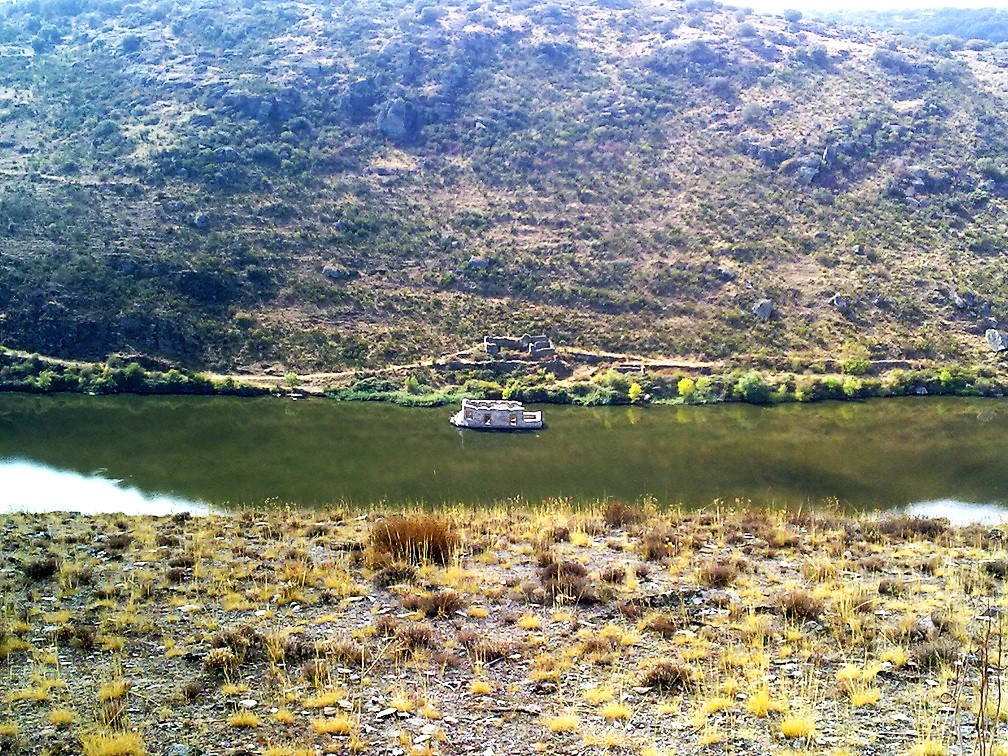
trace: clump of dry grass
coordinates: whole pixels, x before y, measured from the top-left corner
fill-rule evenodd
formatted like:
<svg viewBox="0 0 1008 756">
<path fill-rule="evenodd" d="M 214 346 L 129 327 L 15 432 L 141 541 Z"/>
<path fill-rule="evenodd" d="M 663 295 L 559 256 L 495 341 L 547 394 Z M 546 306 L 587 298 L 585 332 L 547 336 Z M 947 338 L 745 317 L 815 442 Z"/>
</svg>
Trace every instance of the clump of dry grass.
<svg viewBox="0 0 1008 756">
<path fill-rule="evenodd" d="M 960 648 L 956 642 L 949 638 L 940 638 L 933 640 L 927 641 L 911 649 L 908 660 L 919 669 L 926 670 L 933 670 L 953 664 L 959 657 Z"/>
<path fill-rule="evenodd" d="M 447 517 L 428 514 L 418 514 L 389 517 L 375 524 L 371 531 L 370 542 L 377 555 L 386 555 L 412 563 L 418 563 L 428 561 L 444 565 L 457 553 L 460 544 L 460 539 L 453 522 Z"/>
<path fill-rule="evenodd" d="M 779 598 L 778 605 L 781 613 L 785 618 L 799 621 L 818 620 L 822 615 L 824 608 L 822 600 L 816 597 L 810 592 L 804 589 L 793 589 L 784 592 Z"/>
<path fill-rule="evenodd" d="M 639 685 L 663 692 L 676 692 L 686 690 L 691 690 L 695 687 L 697 680 L 696 672 L 691 668 L 683 663 L 670 660 L 664 660 L 653 663 L 642 672 Z"/>
<path fill-rule="evenodd" d="M 465 610 L 468 605 L 467 600 L 456 591 L 449 589 L 444 589 L 431 594 L 412 594 L 405 597 L 402 604 L 406 609 L 419 612 L 425 617 L 440 618 L 447 618 Z"/>
<path fill-rule="evenodd" d="M 28 580 L 37 581 L 47 579 L 55 575 L 59 568 L 59 563 L 55 556 L 50 555 L 46 555 L 39 558 L 28 560 L 24 562 L 19 566 L 22 573 Z"/>
<path fill-rule="evenodd" d="M 108 733 L 100 732 L 81 736 L 81 748 L 84 756 L 145 756 L 145 746 L 140 736 L 135 733 Z"/>
<path fill-rule="evenodd" d="M 662 523 L 647 529 L 641 536 L 638 546 L 638 550 L 642 558 L 648 561 L 661 561 L 674 555 L 679 550 L 679 534 L 670 525 Z"/>
<path fill-rule="evenodd" d="M 415 565 L 409 563 L 399 562 L 394 562 L 378 569 L 374 576 L 373 581 L 377 586 L 384 587 L 406 583 L 412 583 L 416 580 L 417 574 L 417 570 Z"/>
<path fill-rule="evenodd" d="M 607 526 L 624 528 L 628 525 L 641 523 L 647 519 L 648 513 L 644 507 L 636 504 L 631 504 L 617 500 L 612 500 L 606 503 L 603 513 L 603 519 Z"/>
<path fill-rule="evenodd" d="M 641 630 L 653 632 L 667 638 L 672 637 L 684 626 L 684 622 L 679 618 L 672 614 L 668 613 L 657 613 L 645 617 L 640 626 Z"/>
<path fill-rule="evenodd" d="M 231 648 L 225 647 L 213 648 L 205 655 L 203 662 L 204 668 L 209 672 L 213 672 L 223 675 L 227 675 L 239 666 L 241 660 Z"/>
<path fill-rule="evenodd" d="M 917 539 L 934 540 L 940 536 L 946 534 L 950 526 L 949 521 L 942 518 L 917 517 L 909 515 L 888 516 L 874 523 L 867 523 L 864 528 L 865 534 L 876 540 L 887 540 L 905 541 Z"/>
<path fill-rule="evenodd" d="M 408 650 L 413 651 L 423 648 L 432 648 L 435 644 L 435 635 L 434 628 L 428 623 L 407 622 L 399 624 L 395 629 L 393 634 Z"/>
<path fill-rule="evenodd" d="M 540 569 L 539 574 L 539 579 L 547 597 L 551 600 L 562 598 L 576 602 L 590 599 L 588 592 L 589 586 L 588 572 L 585 566 L 575 560 L 567 560 L 562 562 L 551 562 Z"/>
<path fill-rule="evenodd" d="M 705 586 L 722 588 L 732 583 L 744 569 L 748 568 L 749 564 L 744 558 L 736 556 L 704 561 L 698 571 L 698 578 Z"/>
<path fill-rule="evenodd" d="M 626 577 L 626 569 L 624 565 L 620 564 L 611 564 L 600 570 L 600 578 L 605 582 L 616 584 L 623 582 Z"/>
</svg>

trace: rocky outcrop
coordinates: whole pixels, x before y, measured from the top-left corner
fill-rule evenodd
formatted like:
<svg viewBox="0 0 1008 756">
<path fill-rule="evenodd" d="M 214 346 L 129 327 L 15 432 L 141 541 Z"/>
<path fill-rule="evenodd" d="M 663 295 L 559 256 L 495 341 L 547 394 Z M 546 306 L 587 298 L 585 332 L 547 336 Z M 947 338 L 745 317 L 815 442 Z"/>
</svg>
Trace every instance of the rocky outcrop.
<svg viewBox="0 0 1008 756">
<path fill-rule="evenodd" d="M 414 142 L 419 135 L 421 120 L 419 112 L 414 104 L 403 99 L 397 98 L 388 102 L 379 114 L 377 121 L 378 128 L 384 136 L 399 144 Z"/>
<path fill-rule="evenodd" d="M 760 300 L 752 306 L 752 313 L 761 320 L 767 321 L 771 318 L 774 308 L 773 302 L 769 299 Z"/>
<path fill-rule="evenodd" d="M 323 276 L 333 282 L 340 282 L 348 280 L 352 278 L 356 275 L 356 271 L 351 269 L 329 263 L 325 265 L 322 270 Z"/>
<path fill-rule="evenodd" d="M 358 123 L 369 119 L 372 115 L 373 109 L 379 98 L 379 92 L 373 80 L 369 78 L 354 81 L 349 84 L 346 91 L 340 100 L 340 109 L 343 114 L 352 121 Z"/>
<path fill-rule="evenodd" d="M 1008 351 L 1008 333 L 992 328 L 985 331 L 985 338 L 991 350 L 997 353 L 999 352 Z"/>
</svg>

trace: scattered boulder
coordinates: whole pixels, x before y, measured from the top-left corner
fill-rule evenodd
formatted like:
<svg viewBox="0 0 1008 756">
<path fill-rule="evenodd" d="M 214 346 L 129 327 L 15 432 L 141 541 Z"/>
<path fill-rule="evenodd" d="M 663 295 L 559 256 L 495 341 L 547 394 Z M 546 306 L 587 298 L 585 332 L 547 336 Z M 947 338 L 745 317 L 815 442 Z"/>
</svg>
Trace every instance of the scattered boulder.
<svg viewBox="0 0 1008 756">
<path fill-rule="evenodd" d="M 911 638 L 918 641 L 932 641 L 939 635 L 939 629 L 933 619 L 929 616 L 925 616 L 920 618 L 915 622 L 910 631 Z"/>
<path fill-rule="evenodd" d="M 191 222 L 194 227 L 199 230 L 207 230 L 211 224 L 210 218 L 206 213 L 198 212 L 191 217 Z"/>
<path fill-rule="evenodd" d="M 842 312 L 847 312 L 850 308 L 850 299 L 837 293 L 830 297 L 828 301 L 831 306 Z"/>
<path fill-rule="evenodd" d="M 347 280 L 354 277 L 355 272 L 351 269 L 329 263 L 325 265 L 322 270 L 322 274 L 328 279 L 335 282 L 339 282 Z"/>
<path fill-rule="evenodd" d="M 797 170 L 795 176 L 797 183 L 803 186 L 809 186 L 819 173 L 819 170 L 817 166 L 800 166 Z"/>
<path fill-rule="evenodd" d="M 488 266 L 488 261 L 484 258 L 475 255 L 470 257 L 467 263 L 467 268 L 474 270 L 485 270 Z"/>
<path fill-rule="evenodd" d="M 1008 350 L 1008 334 L 999 330 L 992 328 L 986 330 L 985 334 L 985 338 L 991 350 L 997 353 Z"/>
<path fill-rule="evenodd" d="M 768 321 L 770 318 L 774 310 L 773 302 L 769 299 L 762 299 L 752 306 L 752 313 L 764 321 Z"/>
<path fill-rule="evenodd" d="M 420 116 L 416 106 L 409 102 L 400 98 L 396 98 L 388 102 L 378 115 L 377 125 L 382 134 L 393 141 L 399 143 L 408 143 L 414 141 L 419 134 L 421 122 Z"/>
<path fill-rule="evenodd" d="M 213 115 L 209 113 L 198 113 L 189 117 L 188 121 L 189 125 L 199 128 L 208 128 L 215 125 L 216 121 Z"/>
<path fill-rule="evenodd" d="M 350 83 L 340 102 L 340 111 L 354 122 L 360 122 L 369 118 L 372 114 L 372 110 L 379 97 L 379 92 L 373 80 L 369 78 L 354 81 Z"/>
</svg>

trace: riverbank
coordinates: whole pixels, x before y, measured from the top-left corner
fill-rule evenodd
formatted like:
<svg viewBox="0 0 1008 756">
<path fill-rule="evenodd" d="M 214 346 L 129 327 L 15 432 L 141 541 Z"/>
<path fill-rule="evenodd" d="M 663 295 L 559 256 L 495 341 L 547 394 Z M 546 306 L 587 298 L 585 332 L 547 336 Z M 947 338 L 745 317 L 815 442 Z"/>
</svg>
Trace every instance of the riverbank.
<svg viewBox="0 0 1008 756">
<path fill-rule="evenodd" d="M 536 507 L 495 507 L 431 515 L 364 510 L 309 513 L 247 511 L 235 516 L 7 515 L 0 522 L 4 597 L 0 637 L 7 689 L 0 739 L 6 753 L 193 754 L 444 753 L 894 754 L 1003 753 L 1008 701 L 1002 706 L 1003 583 L 1008 560 L 1000 531 L 903 516 L 850 518 L 831 513 L 710 510 L 660 514 L 647 507 L 612 502 L 578 511 L 556 502 Z"/>
<path fill-rule="evenodd" d="M 1008 392 L 1008 375 L 992 368 L 937 365 L 893 367 L 891 363 L 852 359 L 838 363 L 797 363 L 760 369 L 718 366 L 685 368 L 668 363 L 636 364 L 632 370 L 622 363 L 589 361 L 575 369 L 565 364 L 560 377 L 548 368 L 532 364 L 500 375 L 493 361 L 468 363 L 463 368 L 452 358 L 370 371 L 361 370 L 300 376 L 292 372 L 274 375 L 231 375 L 148 369 L 135 362 L 79 363 L 0 349 L 0 391 L 52 393 L 263 396 L 324 397 L 345 401 L 385 401 L 403 406 L 432 407 L 456 404 L 463 398 L 512 399 L 531 403 L 591 406 L 662 404 L 710 404 L 740 402 L 759 405 L 790 402 L 810 402 L 922 395 L 1004 397 Z"/>
</svg>

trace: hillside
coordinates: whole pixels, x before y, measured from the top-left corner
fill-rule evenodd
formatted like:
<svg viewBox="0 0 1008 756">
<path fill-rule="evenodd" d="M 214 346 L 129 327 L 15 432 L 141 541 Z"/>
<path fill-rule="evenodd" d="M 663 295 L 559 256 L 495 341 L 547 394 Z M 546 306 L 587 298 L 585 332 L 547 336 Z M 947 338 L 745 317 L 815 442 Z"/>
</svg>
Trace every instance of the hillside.
<svg viewBox="0 0 1008 756">
<path fill-rule="evenodd" d="M 949 8 L 870 11 L 852 11 L 829 13 L 825 17 L 842 23 L 863 25 L 876 29 L 926 36 L 926 44 L 953 47 L 966 44 L 975 49 L 985 49 L 990 45 L 1008 42 L 1008 10 L 996 8 Z"/>
<path fill-rule="evenodd" d="M 41 0 L 3 5 L 0 34 L 0 340 L 5 346 L 75 359 L 101 359 L 112 353 L 142 356 L 152 365 L 237 370 L 279 365 L 299 371 L 378 367 L 465 349 L 488 332 L 544 331 L 560 346 L 758 366 L 783 357 L 794 370 L 843 354 L 997 367 L 983 330 L 1008 325 L 1008 286 L 1003 255 L 1008 184 L 1008 61 L 1002 49 L 949 49 L 825 22 L 764 17 L 706 2 L 387 2 L 189 2 Z M 764 297 L 774 304 L 768 321 L 751 310 Z"/>
</svg>

